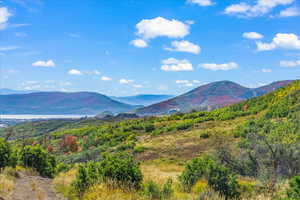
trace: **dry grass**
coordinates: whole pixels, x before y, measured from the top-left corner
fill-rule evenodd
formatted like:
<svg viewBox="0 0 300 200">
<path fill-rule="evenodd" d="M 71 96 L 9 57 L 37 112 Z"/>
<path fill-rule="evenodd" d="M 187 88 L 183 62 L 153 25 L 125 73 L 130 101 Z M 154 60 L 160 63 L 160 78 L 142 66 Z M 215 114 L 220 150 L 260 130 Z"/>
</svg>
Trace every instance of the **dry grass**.
<svg viewBox="0 0 300 200">
<path fill-rule="evenodd" d="M 77 169 L 75 168 L 65 173 L 61 173 L 57 176 L 55 178 L 53 181 L 53 183 L 55 187 L 56 190 L 64 195 L 67 199 L 72 200 L 77 200 L 78 198 L 74 189 L 72 186 L 72 182 L 74 181 L 76 177 Z"/>
<path fill-rule="evenodd" d="M 4 198 L 4 199 L 11 193 L 14 188 L 14 180 L 10 177 L 4 174 L 0 174 L 0 196 Z"/>
</svg>

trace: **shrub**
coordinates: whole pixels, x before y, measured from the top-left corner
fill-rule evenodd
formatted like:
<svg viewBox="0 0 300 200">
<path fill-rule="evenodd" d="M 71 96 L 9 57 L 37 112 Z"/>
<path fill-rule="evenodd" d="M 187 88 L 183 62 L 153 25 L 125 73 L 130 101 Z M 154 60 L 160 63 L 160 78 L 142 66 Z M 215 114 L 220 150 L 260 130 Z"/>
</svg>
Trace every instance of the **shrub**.
<svg viewBox="0 0 300 200">
<path fill-rule="evenodd" d="M 103 159 L 99 164 L 100 165 L 101 173 L 102 176 L 104 181 L 109 181 L 111 180 L 115 182 L 121 186 L 129 187 L 130 188 L 138 189 L 140 188 L 143 177 L 141 171 L 139 167 L 139 164 L 134 161 L 133 157 L 126 154 L 122 154 L 112 155 L 104 154 Z"/>
<path fill-rule="evenodd" d="M 181 184 L 183 187 L 184 191 L 190 192 L 192 187 L 196 184 L 196 182 L 209 173 L 210 169 L 214 164 L 215 166 L 215 162 L 211 157 L 207 156 L 200 156 L 202 157 L 195 158 L 186 165 L 185 169 L 181 175 L 179 176 L 179 180 Z"/>
<path fill-rule="evenodd" d="M 119 188 L 139 189 L 141 185 L 142 179 L 142 174 L 138 163 L 135 162 L 132 157 L 126 154 L 120 154 L 112 155 L 104 154 L 103 159 L 99 162 L 90 162 L 84 165 L 80 166 L 75 180 L 73 184 L 76 189 L 80 195 L 88 188 L 93 185 L 101 182 L 108 183 L 112 183 L 116 186 L 121 187 Z"/>
<path fill-rule="evenodd" d="M 0 137 L 0 170 L 7 166 L 11 166 L 12 162 L 12 155 L 13 153 L 10 145 L 2 139 Z"/>
<path fill-rule="evenodd" d="M 154 124 L 146 124 L 145 127 L 145 131 L 147 132 L 151 132 L 155 130 L 155 128 Z"/>
<path fill-rule="evenodd" d="M 55 158 L 39 146 L 38 145 L 36 146 L 25 146 L 20 152 L 20 163 L 21 165 L 26 167 L 30 167 L 36 170 L 41 176 L 48 177 L 53 177 L 56 167 L 56 162 Z"/>
<path fill-rule="evenodd" d="M 236 176 L 232 174 L 230 170 L 224 167 L 219 165 L 214 165 L 210 170 L 210 172 L 208 178 L 208 183 L 211 188 L 220 193 L 220 195 L 224 196 L 226 200 L 229 199 L 236 199 L 240 197 L 240 193 L 239 191 L 240 187 L 237 180 Z"/>
<path fill-rule="evenodd" d="M 292 200 L 295 200 L 300 199 L 300 176 L 296 176 L 292 178 L 289 183 L 289 190 L 288 188 L 287 193 L 288 197 Z"/>
</svg>

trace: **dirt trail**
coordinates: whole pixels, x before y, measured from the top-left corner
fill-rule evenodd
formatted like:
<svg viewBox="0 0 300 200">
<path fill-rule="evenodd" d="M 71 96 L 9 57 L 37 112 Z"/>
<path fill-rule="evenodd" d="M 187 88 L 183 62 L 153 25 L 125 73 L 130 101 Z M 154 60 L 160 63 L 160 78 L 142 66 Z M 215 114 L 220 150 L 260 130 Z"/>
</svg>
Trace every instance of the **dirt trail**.
<svg viewBox="0 0 300 200">
<path fill-rule="evenodd" d="M 36 176 L 29 176 L 24 174 L 20 174 L 20 178 L 17 178 L 15 184 L 14 189 L 11 195 L 10 196 L 11 198 L 7 200 L 66 200 L 61 195 L 57 194 L 54 188 L 53 187 L 52 180 L 50 179 L 40 177 Z"/>
</svg>

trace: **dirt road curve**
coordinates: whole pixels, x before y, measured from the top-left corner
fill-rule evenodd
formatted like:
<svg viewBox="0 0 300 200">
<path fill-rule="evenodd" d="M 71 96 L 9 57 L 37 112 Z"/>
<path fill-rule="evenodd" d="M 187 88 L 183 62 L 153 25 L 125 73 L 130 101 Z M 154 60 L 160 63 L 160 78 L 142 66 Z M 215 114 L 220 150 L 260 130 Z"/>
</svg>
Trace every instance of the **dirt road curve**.
<svg viewBox="0 0 300 200">
<path fill-rule="evenodd" d="M 20 178 L 16 179 L 14 189 L 9 199 L 6 200 L 66 200 L 62 196 L 56 193 L 54 187 L 53 189 L 52 180 L 50 179 L 44 178 L 36 176 L 30 176 L 21 174 Z"/>
</svg>

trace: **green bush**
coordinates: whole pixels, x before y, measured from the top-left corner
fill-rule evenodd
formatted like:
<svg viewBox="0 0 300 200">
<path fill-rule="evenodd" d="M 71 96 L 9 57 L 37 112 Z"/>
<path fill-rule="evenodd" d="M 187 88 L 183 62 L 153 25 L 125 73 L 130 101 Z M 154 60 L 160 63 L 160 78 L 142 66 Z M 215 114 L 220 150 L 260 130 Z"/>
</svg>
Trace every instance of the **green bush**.
<svg viewBox="0 0 300 200">
<path fill-rule="evenodd" d="M 37 145 L 38 146 L 26 146 L 20 151 L 20 155 L 19 160 L 20 158 L 20 164 L 23 166 L 32 168 L 36 170 L 41 176 L 48 177 L 52 177 L 55 173 L 56 165 L 56 161 L 54 157 L 44 150 L 44 149 Z"/>
<path fill-rule="evenodd" d="M 181 175 L 179 176 L 179 180 L 181 184 L 183 187 L 184 191 L 190 192 L 192 187 L 196 184 L 196 182 L 205 176 L 209 173 L 210 169 L 214 164 L 215 166 L 215 162 L 211 157 L 207 156 L 200 156 L 202 157 L 195 158 L 188 163 L 185 168 L 185 169 Z"/>
<path fill-rule="evenodd" d="M 138 163 L 134 161 L 133 157 L 130 156 L 126 154 L 122 154 L 112 155 L 105 154 L 102 161 L 98 163 L 100 164 L 101 174 L 104 181 L 113 181 L 119 184 L 119 185 L 136 189 L 140 188 L 143 177 Z"/>
<path fill-rule="evenodd" d="M 104 154 L 102 160 L 99 162 L 90 162 L 84 165 L 80 166 L 75 180 L 73 184 L 78 193 L 81 194 L 89 187 L 97 183 L 103 182 L 106 183 L 112 183 L 121 188 L 138 189 L 140 188 L 142 180 L 142 174 L 138 163 L 135 162 L 132 157 L 126 154 L 120 154 L 112 155 Z"/>
<path fill-rule="evenodd" d="M 300 176 L 296 176 L 292 178 L 289 183 L 289 189 L 287 191 L 287 196 L 292 200 L 296 200 L 300 199 Z"/>
<path fill-rule="evenodd" d="M 208 183 L 210 187 L 221 195 L 225 197 L 226 200 L 229 199 L 238 199 L 240 196 L 240 186 L 238 183 L 236 176 L 232 174 L 230 170 L 224 167 L 219 165 L 214 165 L 210 170 L 210 172 L 208 178 Z"/>
<path fill-rule="evenodd" d="M 6 142 L 2 139 L 0 137 L 0 170 L 6 167 L 7 166 L 12 166 L 14 160 L 13 157 L 13 152 L 11 146 Z"/>
</svg>

